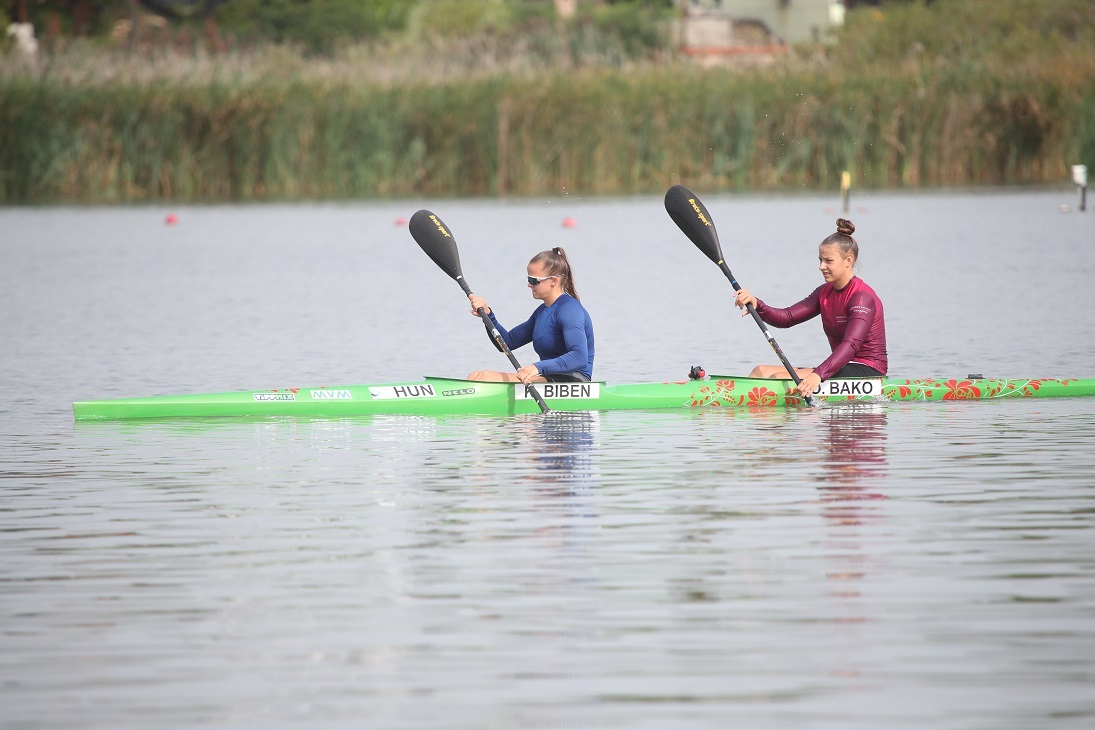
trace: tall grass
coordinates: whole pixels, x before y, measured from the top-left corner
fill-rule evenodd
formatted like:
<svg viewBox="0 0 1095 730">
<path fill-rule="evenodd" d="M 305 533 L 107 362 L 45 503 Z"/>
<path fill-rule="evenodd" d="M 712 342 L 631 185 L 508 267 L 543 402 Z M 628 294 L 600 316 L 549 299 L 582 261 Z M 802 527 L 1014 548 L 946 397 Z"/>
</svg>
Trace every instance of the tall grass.
<svg viewBox="0 0 1095 730">
<path fill-rule="evenodd" d="M 1002 60 L 950 49 L 947 58 L 927 52 L 918 38 L 919 5 L 898 11 L 895 24 L 873 12 L 855 16 L 844 41 L 820 61 L 794 56 L 766 70 L 704 69 L 673 59 L 621 68 L 607 63 L 576 69 L 567 53 L 536 71 L 519 52 L 488 71 L 472 72 L 473 63 L 446 71 L 442 60 L 462 57 L 423 51 L 416 64 L 347 48 L 335 59 L 305 61 L 283 50 L 223 57 L 147 55 L 144 62 L 76 48 L 53 56 L 37 71 L 0 67 L 0 203 L 75 201 L 326 199 L 386 196 L 616 194 L 660 192 L 677 180 L 709 190 L 779 190 L 836 187 L 842 170 L 851 170 L 859 185 L 877 188 L 1053 182 L 1067 180 L 1070 163 L 1095 164 L 1095 64 L 1086 41 L 1095 35 L 1095 13 L 1079 32 L 1056 16 L 1037 15 L 1041 35 L 1073 36 L 1036 60 L 1009 50 Z M 1045 0 L 1074 14 L 1088 7 L 1073 0 Z M 1022 44 L 1036 45 L 1036 33 L 1022 35 Z M 895 44 L 883 59 L 883 44 Z"/>
</svg>

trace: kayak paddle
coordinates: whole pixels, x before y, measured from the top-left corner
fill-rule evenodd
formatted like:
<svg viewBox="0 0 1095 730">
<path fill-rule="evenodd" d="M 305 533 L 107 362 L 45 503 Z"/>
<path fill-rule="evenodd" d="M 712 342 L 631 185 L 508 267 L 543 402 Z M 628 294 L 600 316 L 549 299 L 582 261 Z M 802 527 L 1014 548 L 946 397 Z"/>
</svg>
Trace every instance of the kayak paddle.
<svg viewBox="0 0 1095 730">
<path fill-rule="evenodd" d="M 472 291 L 462 274 L 458 251 L 454 237 L 446 225 L 433 212 L 423 209 L 418 211 L 411 217 L 408 227 L 412 236 L 425 253 L 448 275 L 458 283 L 466 295 L 471 295 Z M 515 369 L 519 370 L 521 366 L 506 344 L 483 307 L 479 307 L 477 311 L 498 348 L 505 354 Z M 544 414 L 550 410 L 534 385 L 529 384 L 525 386 L 528 392 L 535 400 Z"/>
<path fill-rule="evenodd" d="M 725 262 L 716 230 L 710 215 L 698 197 L 681 184 L 670 187 L 665 196 L 665 207 L 670 217 L 692 242 L 712 261 L 720 268 L 736 291 L 742 288 Z M 797 386 L 801 380 L 752 304 L 747 304 L 747 309 Z M 812 398 L 805 396 L 806 403 L 812 406 Z"/>
</svg>

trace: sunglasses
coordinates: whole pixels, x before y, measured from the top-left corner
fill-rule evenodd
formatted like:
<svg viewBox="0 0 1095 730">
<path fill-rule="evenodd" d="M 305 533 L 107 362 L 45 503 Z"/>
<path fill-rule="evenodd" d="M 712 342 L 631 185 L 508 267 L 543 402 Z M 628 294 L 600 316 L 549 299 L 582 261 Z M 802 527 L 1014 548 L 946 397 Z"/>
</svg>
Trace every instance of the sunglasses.
<svg viewBox="0 0 1095 730">
<path fill-rule="evenodd" d="M 529 286 L 536 286 L 540 283 L 548 279 L 553 278 L 558 278 L 558 275 L 549 275 L 551 276 L 539 277 L 527 276 L 527 281 Z"/>
</svg>

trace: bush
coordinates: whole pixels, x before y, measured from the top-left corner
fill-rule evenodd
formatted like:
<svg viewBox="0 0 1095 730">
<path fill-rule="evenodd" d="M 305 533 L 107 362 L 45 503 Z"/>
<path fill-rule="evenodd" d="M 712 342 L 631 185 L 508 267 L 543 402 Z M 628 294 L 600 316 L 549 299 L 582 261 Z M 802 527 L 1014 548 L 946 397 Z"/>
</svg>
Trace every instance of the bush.
<svg viewBox="0 0 1095 730">
<path fill-rule="evenodd" d="M 338 44 L 377 36 L 388 31 L 402 29 L 406 21 L 406 4 L 393 0 L 375 0 L 366 3 L 361 0 L 233 0 L 219 7 L 216 14 L 217 21 L 226 33 L 247 41 L 262 41 L 300 45 L 312 52 L 330 53 Z"/>
<path fill-rule="evenodd" d="M 630 57 L 644 56 L 664 48 L 668 42 L 667 22 L 672 9 L 656 5 L 633 3 L 617 3 L 595 8 L 593 20 L 602 33 L 616 40 Z"/>
<path fill-rule="evenodd" d="M 1049 57 L 1082 49 L 1088 54 L 1095 43 L 1095 2 L 1084 0 L 936 0 L 930 4 L 912 3 L 857 9 L 848 13 L 845 26 L 839 33 L 839 43 L 832 47 L 833 59 L 850 68 L 862 68 L 879 64 L 896 64 L 923 58 L 956 67 L 970 65 L 981 67 L 994 63 L 1009 64 L 1027 61 L 1042 63 Z"/>
</svg>

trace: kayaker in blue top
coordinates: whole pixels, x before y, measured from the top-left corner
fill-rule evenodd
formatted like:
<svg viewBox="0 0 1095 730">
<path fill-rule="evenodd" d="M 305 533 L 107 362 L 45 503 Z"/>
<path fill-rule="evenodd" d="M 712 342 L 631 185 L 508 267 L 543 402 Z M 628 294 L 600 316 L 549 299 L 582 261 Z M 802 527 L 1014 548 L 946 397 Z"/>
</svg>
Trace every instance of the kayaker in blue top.
<svg viewBox="0 0 1095 730">
<path fill-rule="evenodd" d="M 484 308 L 508 347 L 513 350 L 531 342 L 540 360 L 515 372 L 477 371 L 470 374 L 467 379 L 500 382 L 587 382 L 591 380 L 595 352 L 593 327 L 588 313 L 579 301 L 569 260 L 561 247 L 535 254 L 527 266 L 527 281 L 533 297 L 543 302 L 527 321 L 507 331 L 497 320 L 487 303 L 476 294 L 469 295 L 472 313 L 476 315 L 478 308 Z"/>
</svg>

